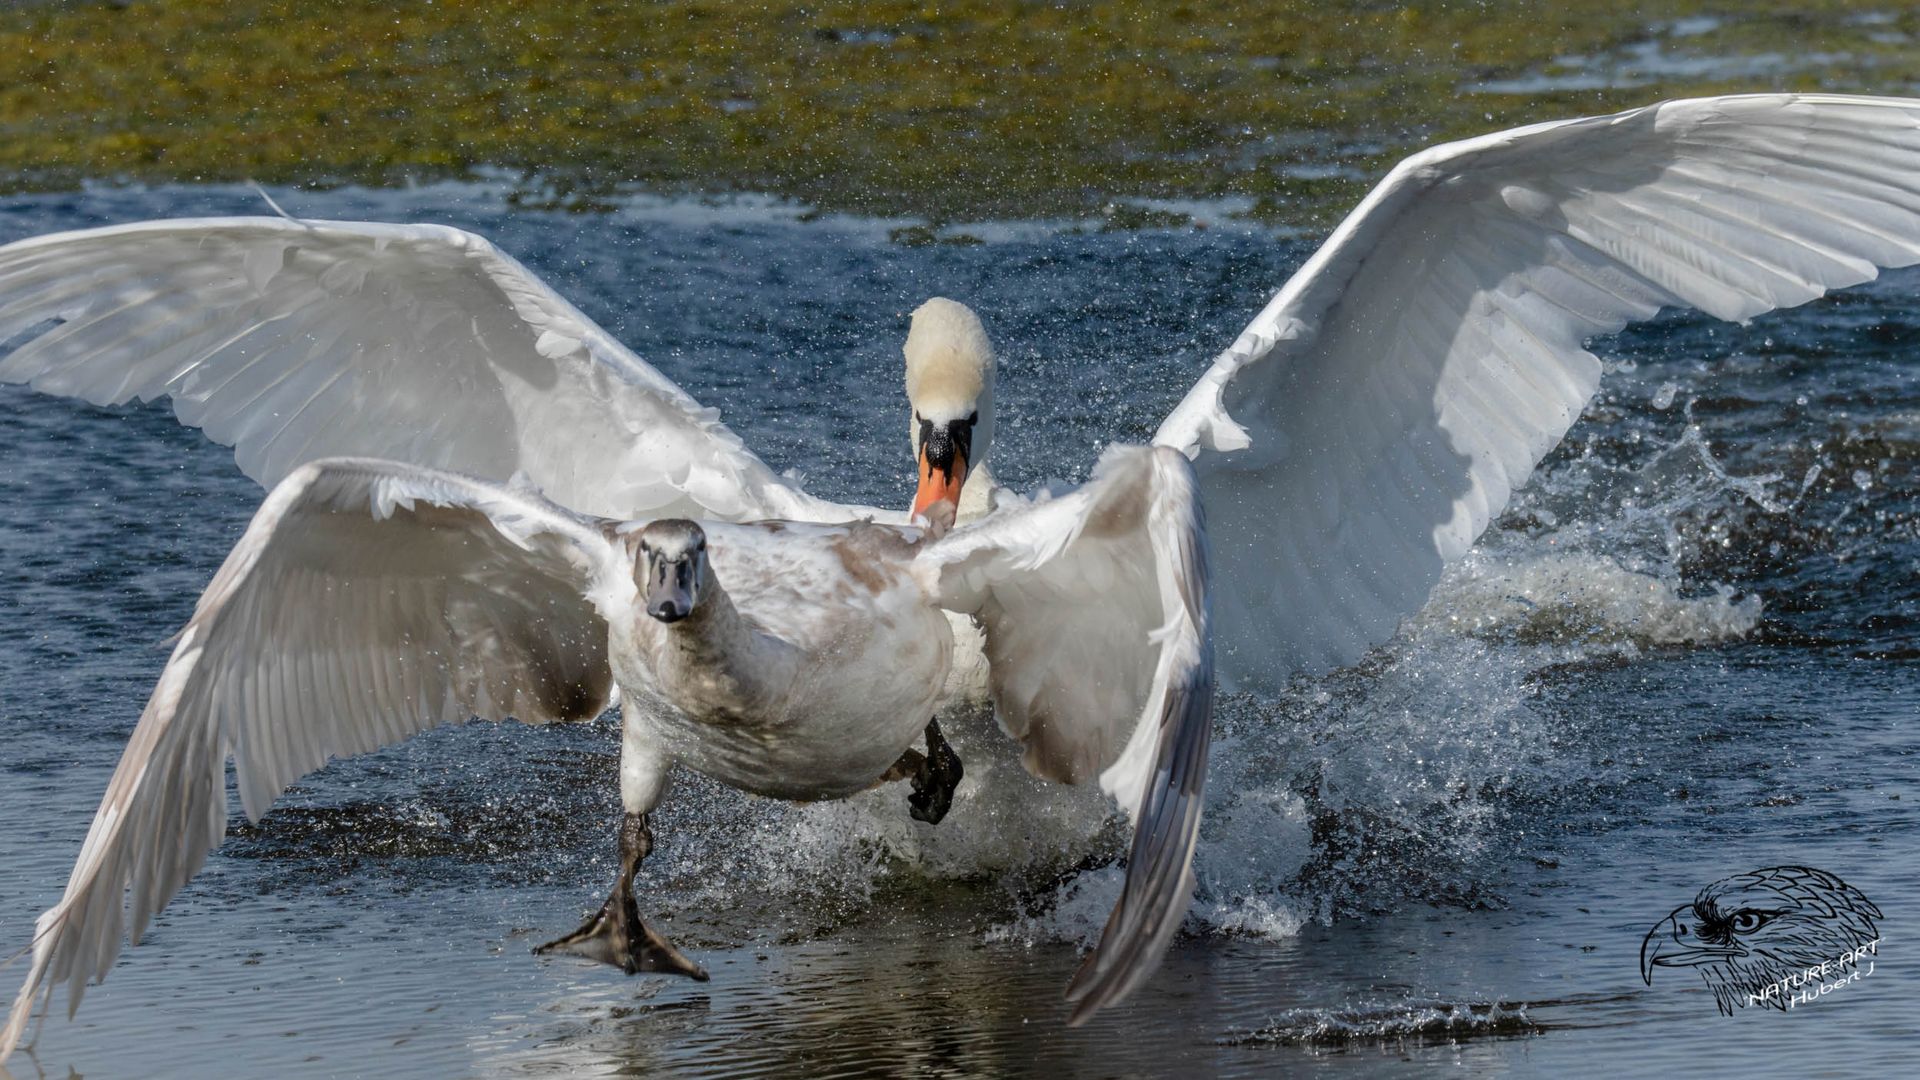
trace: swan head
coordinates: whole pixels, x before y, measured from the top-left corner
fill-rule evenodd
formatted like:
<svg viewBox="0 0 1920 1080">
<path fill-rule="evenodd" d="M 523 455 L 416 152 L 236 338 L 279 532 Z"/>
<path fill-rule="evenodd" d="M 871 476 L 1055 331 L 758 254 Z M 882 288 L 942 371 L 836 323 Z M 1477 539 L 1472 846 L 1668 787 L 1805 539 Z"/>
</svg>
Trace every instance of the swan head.
<svg viewBox="0 0 1920 1080">
<path fill-rule="evenodd" d="M 912 410 L 911 439 L 920 477 L 912 512 L 921 517 L 936 503 L 949 502 L 958 507 L 963 485 L 970 474 L 978 473 L 985 462 L 993 431 L 993 390 L 996 360 L 989 340 L 978 316 L 964 304 L 936 296 L 914 310 L 905 346 L 906 388 Z"/>
<path fill-rule="evenodd" d="M 682 519 L 666 519 L 650 523 L 638 533 L 637 546 L 636 578 L 647 614 L 664 623 L 678 622 L 693 613 L 711 583 L 705 532 L 694 522 Z"/>
</svg>

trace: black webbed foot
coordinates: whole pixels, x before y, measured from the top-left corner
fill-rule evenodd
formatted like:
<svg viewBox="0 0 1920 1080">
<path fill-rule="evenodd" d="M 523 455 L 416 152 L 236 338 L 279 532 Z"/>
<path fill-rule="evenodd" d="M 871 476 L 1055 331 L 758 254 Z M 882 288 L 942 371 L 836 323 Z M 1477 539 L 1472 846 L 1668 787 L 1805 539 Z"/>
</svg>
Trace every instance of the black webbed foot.
<svg viewBox="0 0 1920 1080">
<path fill-rule="evenodd" d="M 533 949 L 536 954 L 567 953 L 618 967 L 629 974 L 656 973 L 681 975 L 705 982 L 710 975 L 643 920 L 639 913 L 632 892 L 632 878 L 653 844 L 645 814 L 629 814 L 622 826 L 620 842 L 622 870 L 614 890 L 602 907 L 574 932 Z"/>
<path fill-rule="evenodd" d="M 919 767 L 910 778 L 913 793 L 909 795 L 910 813 L 914 819 L 937 825 L 948 813 L 956 790 L 964 775 L 961 760 L 941 734 L 936 720 L 930 720 L 926 728 L 927 752 Z"/>
<path fill-rule="evenodd" d="M 642 919 L 630 894 L 620 895 L 627 890 L 617 889 L 600 910 L 573 933 L 535 948 L 535 954 L 566 953 L 618 967 L 629 974 L 654 973 L 685 975 L 698 981 L 708 981 L 709 974 Z"/>
</svg>

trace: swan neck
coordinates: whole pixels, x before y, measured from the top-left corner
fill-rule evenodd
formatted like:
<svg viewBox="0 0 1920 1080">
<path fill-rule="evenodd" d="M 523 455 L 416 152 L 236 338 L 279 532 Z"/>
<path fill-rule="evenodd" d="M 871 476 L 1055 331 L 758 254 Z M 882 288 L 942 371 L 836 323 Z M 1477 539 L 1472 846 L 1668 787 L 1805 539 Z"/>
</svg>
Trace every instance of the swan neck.
<svg viewBox="0 0 1920 1080">
<path fill-rule="evenodd" d="M 993 490 L 999 485 L 984 461 L 977 468 L 970 471 L 962 488 L 956 515 L 956 522 L 970 522 L 984 517 L 991 511 Z"/>
</svg>

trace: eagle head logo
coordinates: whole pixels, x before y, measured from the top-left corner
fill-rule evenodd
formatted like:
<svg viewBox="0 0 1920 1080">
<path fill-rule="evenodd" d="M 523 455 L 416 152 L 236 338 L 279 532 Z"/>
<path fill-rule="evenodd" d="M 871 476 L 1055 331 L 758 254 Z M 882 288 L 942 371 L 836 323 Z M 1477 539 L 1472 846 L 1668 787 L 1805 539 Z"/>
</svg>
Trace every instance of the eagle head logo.
<svg viewBox="0 0 1920 1080">
<path fill-rule="evenodd" d="M 1675 910 L 1646 934 L 1641 951 L 1642 978 L 1651 986 L 1655 968 L 1692 968 L 1698 971 L 1715 996 L 1719 1011 L 1726 1016 L 1752 1002 L 1786 1010 L 1790 995 L 1779 991 L 1789 977 L 1801 981 L 1810 970 L 1861 950 L 1879 939 L 1875 921 L 1884 916 L 1865 895 L 1828 872 L 1805 867 L 1781 866 L 1726 877 L 1702 888 L 1692 903 Z"/>
</svg>

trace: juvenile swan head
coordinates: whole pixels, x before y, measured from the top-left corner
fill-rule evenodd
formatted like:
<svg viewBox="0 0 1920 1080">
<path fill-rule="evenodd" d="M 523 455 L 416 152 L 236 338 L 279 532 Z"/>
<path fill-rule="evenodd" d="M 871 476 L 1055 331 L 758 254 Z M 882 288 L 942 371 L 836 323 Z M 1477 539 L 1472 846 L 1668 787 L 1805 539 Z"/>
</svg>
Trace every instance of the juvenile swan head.
<svg viewBox="0 0 1920 1080">
<path fill-rule="evenodd" d="M 709 582 L 706 538 L 702 529 L 694 522 L 682 519 L 667 519 L 650 523 L 638 533 L 638 558 L 635 568 L 636 583 L 640 588 L 647 614 L 664 623 L 674 623 L 689 616 L 698 604 Z"/>
</svg>

